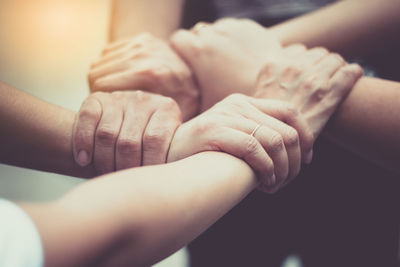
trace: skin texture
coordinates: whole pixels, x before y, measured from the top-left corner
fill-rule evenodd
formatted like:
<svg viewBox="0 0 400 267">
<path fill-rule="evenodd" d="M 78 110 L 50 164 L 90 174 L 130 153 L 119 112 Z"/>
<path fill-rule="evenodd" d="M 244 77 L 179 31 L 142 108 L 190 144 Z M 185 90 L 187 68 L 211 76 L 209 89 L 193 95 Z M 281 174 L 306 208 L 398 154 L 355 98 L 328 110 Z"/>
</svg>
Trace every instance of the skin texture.
<svg viewBox="0 0 400 267">
<path fill-rule="evenodd" d="M 173 161 L 181 159 L 202 151 L 223 151 L 245 160 L 256 172 L 261 181 L 260 190 L 270 193 L 275 192 L 289 179 L 293 179 L 300 170 L 302 157 L 301 152 L 305 155 L 309 154 L 314 141 L 313 136 L 304 119 L 298 114 L 285 102 L 252 98 L 244 95 L 236 94 L 228 97 L 197 117 L 181 126 L 175 134 L 171 147 L 168 161 Z M 273 117 L 278 117 L 282 120 L 292 122 L 290 126 Z M 299 147 L 301 142 L 304 147 Z M 196 142 L 192 143 L 195 138 Z"/>
<path fill-rule="evenodd" d="M 88 76 L 90 88 L 92 92 L 102 91 L 109 92 L 123 90 L 140 90 L 140 89 L 174 98 L 182 110 L 184 121 L 197 114 L 199 107 L 199 92 L 194 82 L 191 71 L 181 59 L 176 54 L 164 40 L 155 37 L 149 34 L 141 34 L 130 39 L 110 44 L 105 48 L 101 57 L 92 64 Z"/>
<path fill-rule="evenodd" d="M 335 110 L 362 74 L 361 68 L 356 65 L 347 65 L 343 58 L 337 54 L 329 53 L 325 48 L 316 48 L 308 50 L 302 45 L 294 45 L 278 51 L 268 57 L 263 58 L 264 66 L 258 69 L 256 64 L 250 67 L 257 58 L 256 49 L 250 49 L 248 40 L 240 42 L 236 35 L 239 29 L 244 30 L 249 33 L 254 23 L 247 20 L 226 19 L 220 21 L 213 25 L 207 25 L 196 31 L 197 25 L 190 31 L 179 30 L 171 39 L 173 46 L 177 51 L 194 69 L 202 91 L 215 92 L 214 83 L 224 87 L 225 93 L 233 93 L 240 88 L 233 86 L 235 79 L 231 79 L 224 85 L 220 84 L 221 79 L 225 83 L 226 69 L 230 71 L 230 77 L 239 77 L 239 85 L 243 80 L 241 88 L 251 88 L 250 80 L 257 71 L 258 79 L 255 91 L 251 89 L 245 92 L 261 98 L 272 98 L 287 101 L 293 105 L 306 119 L 312 130 L 313 136 L 317 137 Z M 226 63 L 238 59 L 240 53 L 243 64 L 230 64 L 225 68 Z M 203 99 L 211 94 L 210 99 L 203 102 L 214 102 L 216 94 L 203 93 Z M 210 64 L 218 70 L 222 70 L 222 73 L 209 68 Z M 249 65 L 245 72 L 241 71 L 243 66 Z M 324 102 L 324 104 L 313 107 L 316 103 Z M 241 46 L 247 46 L 248 50 L 242 49 Z M 227 46 L 232 48 L 228 53 Z M 240 79 L 241 75 L 248 78 Z"/>
<path fill-rule="evenodd" d="M 398 99 L 398 83 L 372 78 L 362 77 L 354 86 L 352 90 L 338 107 L 338 113 L 342 114 L 329 122 L 327 129 L 324 133 L 336 142 L 353 151 L 379 164 L 384 167 L 399 172 L 399 167 L 395 160 L 396 155 L 400 152 L 397 137 L 387 133 L 399 133 L 399 127 L 395 114 L 400 113 L 399 106 L 395 100 Z M 196 58 L 200 58 L 199 54 L 205 50 L 203 59 L 207 59 L 207 54 L 210 54 L 211 40 L 206 47 L 197 45 L 197 41 L 201 42 L 201 36 L 191 32 L 178 31 L 171 40 L 175 49 L 179 49 L 182 56 L 196 54 Z M 202 32 L 208 31 L 209 32 L 214 31 L 214 37 L 222 32 L 222 27 L 219 27 L 218 32 L 213 30 L 213 26 L 202 27 Z M 238 23 L 229 23 L 236 20 L 228 19 L 225 24 L 225 28 L 235 28 Z M 241 72 L 240 65 L 236 65 L 237 74 Z M 376 125 L 380 127 L 372 129 L 366 125 Z M 375 133 L 378 128 L 384 134 Z M 355 73 L 359 73 L 356 68 L 351 68 Z M 220 55 L 222 59 L 226 54 L 221 53 Z M 384 147 L 388 149 L 384 153 L 382 149 Z M 224 37 L 229 36 L 226 30 Z M 214 49 L 222 49 L 216 45 Z M 186 61 L 189 61 L 189 56 L 186 56 Z M 254 68 L 254 74 L 259 71 Z M 359 136 L 366 136 L 366 138 L 359 138 Z M 235 57 L 235 52 L 230 55 Z M 351 124 L 348 122 L 351 117 Z M 384 135 L 387 138 L 380 138 Z M 219 53 L 214 53 L 216 57 Z M 248 93 L 253 93 L 250 89 Z M 364 112 L 368 108 L 369 112 Z M 373 110 L 380 112 L 371 112 Z M 381 117 L 386 116 L 384 120 Z M 228 68 L 232 68 L 231 64 Z M 201 66 L 200 61 L 198 65 Z"/>
<path fill-rule="evenodd" d="M 171 45 L 180 56 L 184 59 L 194 72 L 202 95 L 202 103 L 201 110 L 206 110 L 214 104 L 233 92 L 237 93 L 250 94 L 254 92 L 257 75 L 267 59 L 270 58 L 278 52 L 281 47 L 278 40 L 267 30 L 255 22 L 248 20 L 225 19 L 216 22 L 212 27 L 208 24 L 200 23 L 194 26 L 190 32 L 184 30 L 180 30 L 171 37 Z"/>
<path fill-rule="evenodd" d="M 83 167 L 93 163 L 97 174 L 102 174 L 114 171 L 133 167 L 165 163 L 169 147 L 175 131 L 182 122 L 180 110 L 174 99 L 140 91 L 132 91 L 105 93 L 100 92 L 90 95 L 83 103 L 77 116 L 73 134 L 73 149 L 76 162 Z"/>
</svg>

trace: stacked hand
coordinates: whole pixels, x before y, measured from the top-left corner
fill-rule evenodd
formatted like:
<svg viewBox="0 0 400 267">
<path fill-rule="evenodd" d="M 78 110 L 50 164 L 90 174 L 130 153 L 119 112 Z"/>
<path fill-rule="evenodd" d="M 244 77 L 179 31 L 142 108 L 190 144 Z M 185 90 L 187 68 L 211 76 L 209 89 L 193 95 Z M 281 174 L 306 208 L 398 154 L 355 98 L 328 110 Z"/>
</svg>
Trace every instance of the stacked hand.
<svg viewBox="0 0 400 267">
<path fill-rule="evenodd" d="M 201 91 L 202 99 L 202 109 L 203 111 L 232 93 L 241 93 L 250 95 L 254 92 L 256 79 L 259 71 L 262 67 L 267 59 L 276 54 L 280 49 L 280 43 L 268 30 L 251 20 L 222 19 L 213 24 L 198 23 L 191 31 L 183 30 L 177 31 L 171 38 L 171 45 L 193 70 Z"/>
<path fill-rule="evenodd" d="M 94 64 L 91 73 L 92 89 L 97 90 L 128 90 L 143 86 L 155 92 L 174 97 L 183 109 L 191 109 L 179 101 L 196 101 L 192 108 L 197 110 L 199 102 L 197 91 L 193 82 L 191 72 L 175 53 L 179 54 L 193 70 L 202 94 L 202 109 L 210 109 L 181 125 L 179 107 L 171 98 L 139 91 L 133 92 L 95 93 L 85 101 L 77 118 L 74 133 L 74 153 L 76 161 L 83 166 L 93 162 L 99 173 L 143 165 L 156 164 L 178 160 L 203 151 L 222 151 L 243 159 L 259 174 L 261 190 L 272 193 L 286 184 L 299 173 L 301 162 L 311 163 L 313 143 L 337 107 L 363 73 L 359 65 L 348 65 L 339 55 L 330 53 L 322 48 L 307 49 L 300 44 L 281 49 L 279 43 L 267 30 L 253 22 L 246 20 L 224 19 L 212 25 L 199 23 L 190 31 L 179 30 L 170 40 L 175 52 L 166 44 L 159 40 L 145 35 L 128 42 L 121 42 L 106 49 L 102 60 Z M 154 72 L 165 69 L 184 70 L 184 86 L 174 87 L 172 81 L 163 76 L 155 78 Z M 146 42 L 154 43 L 153 49 L 143 48 Z M 129 51 L 133 53 L 127 57 Z"/>
<path fill-rule="evenodd" d="M 194 82 L 191 71 L 183 61 L 170 47 L 168 43 L 149 34 L 141 34 L 131 39 L 121 41 L 108 45 L 104 50 L 101 58 L 92 64 L 89 74 L 89 81 L 90 87 L 92 92 L 101 91 L 108 92 L 126 90 L 142 90 L 167 96 L 176 100 L 182 111 L 183 119 L 186 120 L 192 117 L 198 113 L 199 105 L 199 92 Z"/>
<path fill-rule="evenodd" d="M 75 160 L 79 165 L 84 166 L 93 163 L 98 174 L 102 174 L 131 167 L 165 163 L 170 143 L 176 129 L 181 123 L 181 114 L 178 106 L 172 98 L 140 91 L 119 91 L 111 93 L 98 92 L 91 95 L 84 101 L 76 118 L 73 135 L 73 148 Z"/>
</svg>

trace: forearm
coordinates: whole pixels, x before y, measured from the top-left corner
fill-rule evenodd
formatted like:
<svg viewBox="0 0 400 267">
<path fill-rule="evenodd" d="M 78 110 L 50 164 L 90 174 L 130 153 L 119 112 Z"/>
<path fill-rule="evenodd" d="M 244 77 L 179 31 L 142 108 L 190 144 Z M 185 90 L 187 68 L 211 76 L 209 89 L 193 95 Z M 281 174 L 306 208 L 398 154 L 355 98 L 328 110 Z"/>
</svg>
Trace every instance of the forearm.
<svg viewBox="0 0 400 267">
<path fill-rule="evenodd" d="M 358 82 L 332 118 L 327 128 L 326 134 L 346 147 L 390 169 L 400 172 L 400 166 L 398 160 L 398 156 L 400 152 L 400 107 L 399 103 L 400 95 L 400 83 L 374 78 L 363 77 Z"/>
<path fill-rule="evenodd" d="M 0 121 L 2 126 L 0 130 L 0 142 L 2 148 L 0 152 L 0 162 L 18 166 L 85 177 L 92 176 L 94 173 L 92 167 L 82 168 L 74 163 L 71 148 L 71 137 L 75 114 L 73 112 L 48 103 L 4 84 L 0 83 Z"/>
<path fill-rule="evenodd" d="M 60 265 L 68 266 L 97 264 L 114 266 L 119 265 L 147 266 L 165 257 L 194 239 L 246 196 L 258 184 L 253 172 L 243 161 L 226 154 L 214 152 L 204 152 L 174 163 L 132 169 L 112 174 L 90 181 L 74 190 L 59 201 L 44 208 L 40 206 L 24 206 L 35 221 L 41 233 L 45 251 L 47 266 Z"/>
<path fill-rule="evenodd" d="M 137 35 L 144 32 L 148 32 L 159 38 L 167 39 L 172 32 L 180 27 L 182 9 L 183 9 L 184 0 L 172 0 L 168 1 L 162 0 L 154 0 L 150 1 L 142 0 L 114 0 L 112 6 L 110 33 L 110 41 L 114 41 Z"/>
<path fill-rule="evenodd" d="M 399 25 L 400 19 L 399 13 L 400 9 L 400 1 L 396 0 L 371 0 L 367 1 L 357 0 L 343 0 L 311 13 L 296 18 L 270 28 L 279 39 L 283 45 L 288 45 L 294 43 L 302 43 L 309 47 L 322 46 L 341 54 L 354 56 L 369 52 L 368 49 L 376 49 L 376 45 L 384 43 L 392 36 L 397 36 L 400 31 Z"/>
</svg>

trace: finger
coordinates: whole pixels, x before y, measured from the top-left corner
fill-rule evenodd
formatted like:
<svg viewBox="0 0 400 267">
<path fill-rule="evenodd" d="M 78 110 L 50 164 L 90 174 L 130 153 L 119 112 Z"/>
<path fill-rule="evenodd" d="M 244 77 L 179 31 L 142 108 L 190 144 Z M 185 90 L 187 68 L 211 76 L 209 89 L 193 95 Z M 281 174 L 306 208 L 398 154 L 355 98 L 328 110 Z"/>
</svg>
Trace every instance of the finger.
<svg viewBox="0 0 400 267">
<path fill-rule="evenodd" d="M 73 149 L 75 162 L 79 165 L 83 167 L 89 165 L 92 160 L 94 145 L 94 138 L 97 126 L 100 119 L 102 115 L 102 108 L 99 101 L 92 97 L 88 97 L 83 103 L 79 112 L 77 116 L 77 120 L 74 127 L 73 136 Z"/>
<path fill-rule="evenodd" d="M 240 117 L 237 118 L 233 117 L 224 118 L 224 124 L 234 129 L 241 131 L 250 135 L 257 139 L 257 140 L 262 146 L 266 152 L 272 160 L 274 165 L 274 173 L 276 177 L 276 181 L 275 186 L 270 188 L 272 190 L 273 188 L 278 189 L 280 184 L 282 184 L 288 177 L 289 169 L 288 156 L 282 136 L 276 131 L 271 128 L 267 125 L 263 125 L 251 119 Z"/>
<path fill-rule="evenodd" d="M 273 187 L 276 183 L 276 177 L 274 174 L 274 163 L 262 146 L 255 137 L 241 131 L 236 130 L 231 128 L 225 128 L 225 132 L 221 135 L 213 137 L 215 138 L 211 142 L 217 145 L 221 150 L 244 160 L 257 172 L 260 182 L 268 187 Z"/>
<path fill-rule="evenodd" d="M 143 135 L 143 166 L 166 163 L 167 158 L 168 150 L 174 134 L 177 128 L 180 124 L 180 121 L 177 117 L 163 109 L 159 109 L 152 115 Z"/>
<path fill-rule="evenodd" d="M 332 76 L 338 69 L 346 64 L 345 60 L 339 55 L 335 53 L 331 53 L 321 59 L 314 67 L 314 73 L 318 76 L 320 76 L 323 80 L 327 80 L 332 77 Z"/>
<path fill-rule="evenodd" d="M 125 71 L 121 72 L 114 73 L 98 79 L 93 83 L 92 88 L 93 91 L 103 91 L 110 92 L 124 90 L 147 89 L 151 89 L 153 82 L 150 78 L 148 74 L 144 71 L 139 69 L 130 69 Z"/>
<path fill-rule="evenodd" d="M 202 48 L 202 42 L 200 38 L 191 32 L 186 30 L 179 30 L 174 33 L 170 39 L 170 45 L 181 58 L 190 66 L 194 66 L 194 64 L 190 64 L 197 58 L 195 57 L 199 55 L 199 52 Z"/>
<path fill-rule="evenodd" d="M 89 83 L 91 87 L 94 87 L 94 84 L 97 80 L 107 76 L 120 73 L 128 69 L 128 64 L 126 56 L 125 58 L 119 58 L 113 61 L 112 61 L 91 69 L 88 76 Z"/>
<path fill-rule="evenodd" d="M 307 49 L 306 49 L 305 45 L 301 44 L 292 44 L 294 45 L 290 45 L 282 49 L 283 52 L 286 56 L 291 57 L 297 57 L 297 56 L 302 54 L 306 52 Z"/>
<path fill-rule="evenodd" d="M 126 46 L 116 50 L 108 53 L 92 63 L 91 66 L 92 69 L 96 68 L 107 63 L 114 61 L 121 58 L 125 58 L 129 55 L 127 54 L 131 54 L 131 49 L 127 46 Z"/>
<path fill-rule="evenodd" d="M 150 117 L 151 113 L 138 107 L 133 103 L 126 108 L 124 115 L 123 122 L 118 139 L 116 144 L 116 148 L 115 163 L 116 170 L 120 170 L 128 168 L 137 167 L 141 165 L 142 155 L 142 138 L 144 130 Z"/>
<path fill-rule="evenodd" d="M 283 143 L 287 153 L 289 164 L 289 170 L 288 177 L 289 179 L 295 177 L 299 173 L 301 165 L 301 152 L 298 133 L 295 129 L 276 119 L 268 115 L 263 113 L 254 107 L 253 113 L 251 118 L 261 125 L 266 125 L 280 134 L 272 136 L 274 140 L 272 140 L 275 146 L 274 148 L 279 147 L 279 141 Z"/>
<path fill-rule="evenodd" d="M 95 169 L 98 174 L 102 174 L 114 171 L 115 169 L 115 146 L 120 130 L 123 118 L 123 114 L 122 109 L 111 100 L 107 98 L 102 101 L 103 113 L 102 117 L 98 125 L 95 138 L 94 163 Z"/>
<path fill-rule="evenodd" d="M 195 24 L 195 26 L 191 28 L 193 29 L 189 30 L 195 34 L 199 34 L 200 31 L 205 27 L 211 26 L 209 25 L 211 24 L 204 22 L 197 22 L 199 23 Z"/>
<path fill-rule="evenodd" d="M 330 96 L 335 98 L 339 97 L 341 98 L 349 92 L 353 87 L 360 77 L 362 77 L 363 73 L 363 69 L 357 64 L 347 64 L 339 69 L 332 77 L 330 81 L 330 83 L 332 87 Z"/>
<path fill-rule="evenodd" d="M 249 102 L 258 108 L 262 112 L 271 116 L 289 125 L 294 128 L 297 132 L 299 136 L 301 149 L 302 161 L 305 163 L 311 163 L 312 157 L 312 151 L 315 138 L 313 133 L 310 127 L 304 117 L 300 114 L 298 110 L 288 103 L 283 101 L 273 100 L 258 99 L 249 97 Z"/>
<path fill-rule="evenodd" d="M 274 186 L 270 186 L 271 190 L 275 189 L 276 191 L 280 185 L 284 183 L 288 177 L 289 171 L 289 161 L 288 154 L 286 150 L 284 141 L 282 136 L 278 132 L 267 126 L 262 125 L 258 128 L 253 128 L 256 130 L 253 135 L 260 143 L 266 151 L 271 158 L 273 162 L 274 166 L 274 171 L 276 178 L 276 183 Z M 254 123 L 257 126 L 258 125 Z"/>
<path fill-rule="evenodd" d="M 116 50 L 118 50 L 124 47 L 128 46 L 131 41 L 132 40 L 127 39 L 123 39 L 112 43 L 110 45 L 106 46 L 102 53 L 102 55 L 105 55 Z"/>
<path fill-rule="evenodd" d="M 329 54 L 329 52 L 326 48 L 322 47 L 314 47 L 316 48 L 312 48 L 305 52 L 299 59 L 300 62 L 304 62 L 306 65 L 310 66 L 317 63 L 318 62 L 324 57 Z"/>
</svg>

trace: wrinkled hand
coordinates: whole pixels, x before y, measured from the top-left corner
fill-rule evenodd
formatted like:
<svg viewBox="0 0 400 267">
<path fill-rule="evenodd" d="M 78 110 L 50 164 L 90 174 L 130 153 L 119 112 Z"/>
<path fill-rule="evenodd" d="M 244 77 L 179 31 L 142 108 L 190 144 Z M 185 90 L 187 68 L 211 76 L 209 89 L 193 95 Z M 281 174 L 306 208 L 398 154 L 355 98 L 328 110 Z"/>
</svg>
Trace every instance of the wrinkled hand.
<svg viewBox="0 0 400 267">
<path fill-rule="evenodd" d="M 277 99 L 289 102 L 300 112 L 310 126 L 315 138 L 320 134 L 323 128 L 339 105 L 346 96 L 363 73 L 361 67 L 356 64 L 348 65 L 340 55 L 334 53 L 330 53 L 324 48 L 319 47 L 308 50 L 302 45 L 296 44 L 283 49 L 275 58 L 270 58 L 268 63 L 263 67 L 259 75 L 257 83 L 256 91 L 254 96 L 264 98 Z"/>
<path fill-rule="evenodd" d="M 104 50 L 101 58 L 92 64 L 88 77 L 90 86 L 92 92 L 99 91 L 143 90 L 174 98 L 180 106 L 185 120 L 190 118 L 198 113 L 199 105 L 199 91 L 194 83 L 191 71 L 181 59 L 170 47 L 168 43 L 149 34 L 141 34 L 129 40 L 120 41 L 109 45 Z"/>
<path fill-rule="evenodd" d="M 285 102 L 270 100 L 258 99 L 239 94 L 234 94 L 224 99 L 202 114 L 180 126 L 175 133 L 168 156 L 168 162 L 181 159 L 203 151 L 222 151 L 233 155 L 244 160 L 258 173 L 261 182 L 260 187 L 263 191 L 274 192 L 297 175 L 300 169 L 302 154 L 307 155 L 311 150 L 313 139 L 307 124 L 301 116 L 289 105 Z M 289 121 L 291 126 L 284 123 L 279 120 Z"/>
<path fill-rule="evenodd" d="M 280 43 L 268 30 L 253 21 L 245 19 L 222 19 L 213 24 L 199 23 L 190 31 L 182 30 L 177 31 L 171 38 L 171 45 L 177 52 L 188 64 L 194 72 L 201 91 L 202 99 L 202 110 L 205 110 L 228 95 L 233 93 L 254 94 L 255 82 L 260 69 L 264 64 L 266 59 L 275 54 L 280 48 Z"/>
<path fill-rule="evenodd" d="M 76 163 L 81 166 L 85 166 L 93 162 L 97 173 L 102 174 L 122 169 L 144 165 L 160 164 L 166 162 L 169 146 L 175 131 L 181 123 L 181 114 L 178 106 L 172 98 L 140 91 L 118 92 L 110 93 L 97 92 L 92 94 L 84 101 L 76 118 L 73 133 L 73 152 Z"/>
</svg>

